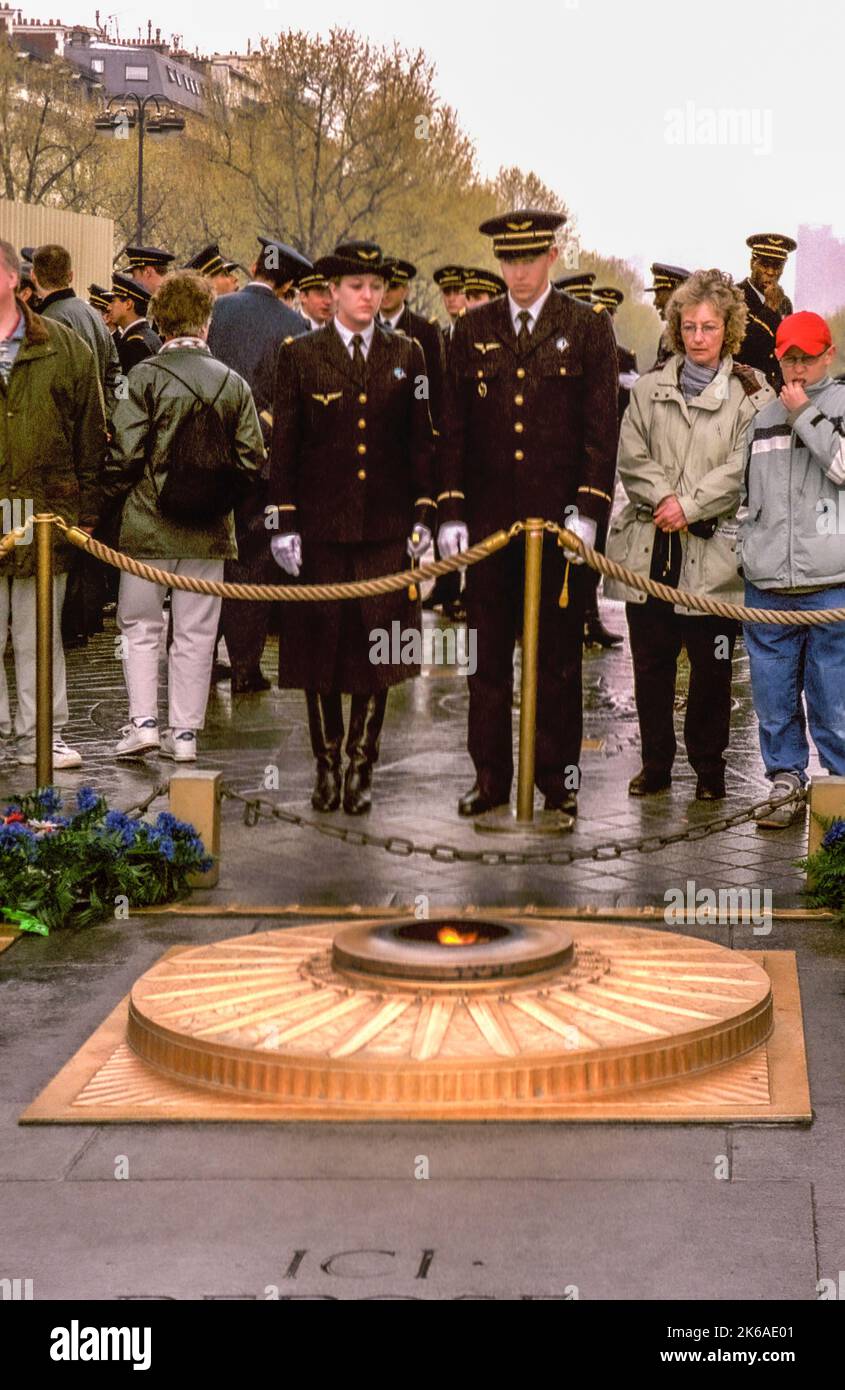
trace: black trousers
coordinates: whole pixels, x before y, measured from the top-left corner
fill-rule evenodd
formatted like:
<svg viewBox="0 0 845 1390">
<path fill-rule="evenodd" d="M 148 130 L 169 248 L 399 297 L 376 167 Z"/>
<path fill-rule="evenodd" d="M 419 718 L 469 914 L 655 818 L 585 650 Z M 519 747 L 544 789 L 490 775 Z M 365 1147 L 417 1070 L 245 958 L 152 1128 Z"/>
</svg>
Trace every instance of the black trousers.
<svg viewBox="0 0 845 1390">
<path fill-rule="evenodd" d="M 515 643 L 522 630 L 524 574 L 524 543 L 521 539 L 467 571 L 466 596 L 468 627 L 477 631 L 477 670 L 469 678 L 468 746 L 481 790 L 496 801 L 507 801 L 513 778 L 513 656 Z M 576 790 L 582 734 L 582 687 L 581 680 L 585 566 L 569 566 L 568 607 L 559 606 L 566 564 L 555 537 L 546 536 L 543 548 L 538 667 L 535 783 L 547 797 L 559 798 L 568 790 Z"/>
<path fill-rule="evenodd" d="M 626 610 L 633 660 L 636 704 L 641 736 L 643 768 L 648 772 L 668 773 L 675 759 L 674 702 L 678 658 L 682 648 L 686 646 L 690 667 L 689 689 L 684 726 L 684 739 L 689 762 L 699 775 L 720 769 L 730 736 L 732 659 L 739 623 L 713 615 L 692 616 L 677 614 L 669 604 L 648 597 L 645 604 L 627 603 Z"/>
</svg>

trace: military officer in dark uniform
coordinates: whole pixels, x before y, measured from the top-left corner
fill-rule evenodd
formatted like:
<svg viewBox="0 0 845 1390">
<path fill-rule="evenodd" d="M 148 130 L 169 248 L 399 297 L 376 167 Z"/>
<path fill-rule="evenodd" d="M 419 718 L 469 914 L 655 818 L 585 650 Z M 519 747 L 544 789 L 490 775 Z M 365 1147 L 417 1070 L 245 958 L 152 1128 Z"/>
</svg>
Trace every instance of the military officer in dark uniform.
<svg viewBox="0 0 845 1390">
<path fill-rule="evenodd" d="M 665 322 L 665 309 L 672 294 L 689 276 L 691 272 L 681 267 L 656 262 L 652 264 L 651 271 L 654 282 L 651 286 L 645 288 L 644 293 L 654 293 L 654 307 L 661 320 Z M 651 370 L 655 370 L 674 353 L 664 329 L 659 341 L 656 359 Z"/>
<path fill-rule="evenodd" d="M 311 262 L 289 245 L 260 236 L 260 250 L 252 269 L 252 278 L 242 290 L 221 296 L 215 302 L 207 342 L 211 353 L 244 378 L 252 389 L 265 443 L 269 448 L 277 351 L 281 344 L 307 332 L 306 322 L 283 302 L 282 296 L 299 275 L 312 271 Z M 259 669 L 274 606 L 271 602 L 222 600 L 220 625 L 231 663 L 231 694 L 246 695 L 269 689 L 270 683 Z M 278 574 L 269 551 L 265 509 L 267 502 L 267 466 L 235 507 L 235 526 L 239 558 L 225 561 L 224 576 L 226 582 L 275 583 Z"/>
<path fill-rule="evenodd" d="M 775 391 L 782 389 L 783 381 L 779 364 L 774 353 L 776 332 L 781 319 L 793 312 L 792 304 L 781 289 L 779 282 L 789 254 L 796 249 L 797 243 L 790 237 L 779 234 L 763 233 L 748 237 L 746 243 L 751 249 L 750 275 L 738 284 L 748 308 L 748 320 L 746 334 L 737 356 L 739 362 L 762 371 Z"/>
<path fill-rule="evenodd" d="M 411 281 L 417 276 L 416 267 L 409 262 L 393 257 L 386 257 L 384 263 L 387 278 L 378 319 L 380 325 L 415 339 L 422 347 L 428 379 L 429 407 L 436 434 L 439 430 L 442 406 L 443 380 L 445 369 L 445 351 L 439 327 L 410 309 L 407 300 Z"/>
<path fill-rule="evenodd" d="M 575 272 L 559 278 L 554 281 L 554 288 L 570 295 L 584 303 L 591 304 L 593 300 L 592 287 L 596 277 L 595 272 Z"/>
<path fill-rule="evenodd" d="M 433 432 L 428 405 L 414 385 L 427 369 L 417 340 L 383 328 L 375 321 L 386 282 L 381 250 L 374 242 L 344 242 L 316 265 L 332 282 L 337 313 L 326 329 L 283 345 L 278 354 L 269 501 L 279 509 L 280 531 L 270 542 L 274 558 L 286 572 L 306 583 L 359 580 L 397 572 L 430 544 L 435 508 L 433 497 Z M 342 692 L 352 694 L 346 748 L 349 761 L 343 784 L 343 809 L 353 816 L 370 810 L 372 772 L 377 756 L 389 687 L 419 673 L 419 665 L 403 662 L 394 648 L 385 650 L 384 640 L 406 629 L 422 630 L 419 602 L 405 590 L 371 599 L 282 604 L 279 683 L 282 688 L 304 688 L 317 776 L 311 804 L 323 812 L 337 809 L 341 799 Z"/>
<path fill-rule="evenodd" d="M 609 316 L 551 288 L 548 275 L 557 257 L 554 232 L 566 220 L 559 214 L 528 209 L 485 221 L 479 230 L 490 237 L 509 293 L 471 312 L 456 327 L 448 371 L 438 510 L 440 551 L 452 555 L 518 519 L 541 517 L 559 521 L 592 546 L 598 524 L 608 516 L 614 487 L 618 366 Z M 520 630 L 524 548 L 515 542 L 467 572 L 468 623 L 477 631 L 477 672 L 469 678 L 468 748 L 476 769 L 476 785 L 459 801 L 459 813 L 469 817 L 508 801 L 513 775 L 512 724 L 513 648 Z M 583 607 L 582 573 L 549 535 L 543 553 L 535 778 L 549 808 L 575 814 L 582 727 L 581 675 Z"/>
<path fill-rule="evenodd" d="M 162 344 L 161 339 L 153 330 L 146 317 L 151 294 L 129 276 L 118 272 L 113 274 L 112 292 L 113 296 L 110 308 L 110 320 L 120 331 L 120 336 L 116 341 L 121 370 L 126 373 L 139 362 L 158 352 Z"/>
<path fill-rule="evenodd" d="M 309 331 L 320 331 L 330 322 L 334 315 L 334 302 L 330 285 L 321 272 L 312 268 L 301 273 L 295 282 L 299 297 L 299 311 L 304 319 Z"/>
<path fill-rule="evenodd" d="M 220 297 L 231 292 L 231 277 L 226 268 L 227 263 L 221 255 L 218 243 L 210 243 L 194 255 L 186 264 L 184 268 L 195 270 L 206 278 L 215 294 Z"/>
<path fill-rule="evenodd" d="M 506 292 L 507 288 L 505 281 L 495 273 L 482 268 L 469 267 L 464 271 L 464 294 L 468 311 Z"/>
<path fill-rule="evenodd" d="M 88 288 L 88 302 L 101 316 L 106 324 L 110 326 L 107 317 L 113 296 L 112 292 L 93 282 Z"/>
<path fill-rule="evenodd" d="M 128 246 L 124 253 L 129 263 L 128 274 L 152 296 L 160 286 L 166 274 L 173 268 L 174 254 L 162 248 L 143 246 Z"/>
<path fill-rule="evenodd" d="M 440 290 L 444 307 L 449 318 L 449 323 L 442 331 L 447 359 L 455 324 L 466 309 L 466 298 L 464 292 L 464 267 L 454 264 L 441 267 L 434 271 L 432 278 Z"/>
</svg>

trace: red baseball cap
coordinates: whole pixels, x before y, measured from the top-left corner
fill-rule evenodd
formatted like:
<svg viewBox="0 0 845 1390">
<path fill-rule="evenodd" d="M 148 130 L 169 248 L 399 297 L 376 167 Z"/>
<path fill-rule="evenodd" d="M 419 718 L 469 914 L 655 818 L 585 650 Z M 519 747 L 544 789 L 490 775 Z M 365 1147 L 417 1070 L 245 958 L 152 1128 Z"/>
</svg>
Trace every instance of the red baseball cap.
<svg viewBox="0 0 845 1390">
<path fill-rule="evenodd" d="M 775 355 L 779 361 L 791 347 L 800 348 L 805 354 L 815 357 L 832 345 L 832 337 L 826 321 L 818 314 L 806 310 L 783 317 L 777 329 Z"/>
</svg>

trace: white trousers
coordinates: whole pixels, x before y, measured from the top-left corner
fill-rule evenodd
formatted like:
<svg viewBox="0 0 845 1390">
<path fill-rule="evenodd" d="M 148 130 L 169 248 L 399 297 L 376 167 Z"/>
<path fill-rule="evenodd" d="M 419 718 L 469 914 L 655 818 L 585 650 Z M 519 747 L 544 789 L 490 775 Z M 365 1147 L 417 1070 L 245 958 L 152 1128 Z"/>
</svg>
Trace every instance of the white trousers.
<svg viewBox="0 0 845 1390">
<path fill-rule="evenodd" d="M 168 656 L 168 728 L 201 730 L 204 723 L 222 599 L 175 589 L 171 598 L 173 640 Z M 166 626 L 163 606 L 167 588 L 123 572 L 120 579 L 117 620 L 123 639 L 124 675 L 128 692 L 130 719 L 158 718 L 158 676 L 160 653 Z M 223 580 L 224 564 L 223 560 L 186 559 L 157 559 L 151 562 L 157 568 L 190 577 L 216 581 Z"/>
<path fill-rule="evenodd" d="M 4 578 L 0 579 L 0 736 L 8 737 L 12 730 L 9 695 L 3 660 L 10 624 L 15 668 L 17 695 L 14 729 L 18 753 L 32 753 L 35 745 L 36 713 L 36 578 Z M 69 719 L 67 696 L 65 660 L 61 636 L 61 615 L 67 580 L 66 573 L 53 577 L 53 722 L 54 736 L 58 736 Z"/>
</svg>

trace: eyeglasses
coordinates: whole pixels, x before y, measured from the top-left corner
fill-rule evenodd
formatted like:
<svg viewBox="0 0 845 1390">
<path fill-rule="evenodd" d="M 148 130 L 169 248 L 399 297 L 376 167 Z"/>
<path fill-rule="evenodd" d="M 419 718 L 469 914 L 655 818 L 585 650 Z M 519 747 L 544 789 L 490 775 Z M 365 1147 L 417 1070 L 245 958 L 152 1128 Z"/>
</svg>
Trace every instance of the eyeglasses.
<svg viewBox="0 0 845 1390">
<path fill-rule="evenodd" d="M 711 336 L 717 333 L 723 328 L 723 324 L 709 324 L 701 325 L 690 323 L 685 323 L 681 325 L 681 333 L 686 336 L 694 336 L 699 329 L 705 336 Z"/>
<path fill-rule="evenodd" d="M 793 356 L 784 356 L 781 360 L 781 366 L 787 366 L 785 365 L 796 367 L 809 365 L 818 361 L 827 349 L 823 349 L 821 353 L 812 356 L 804 354 Z"/>
</svg>

